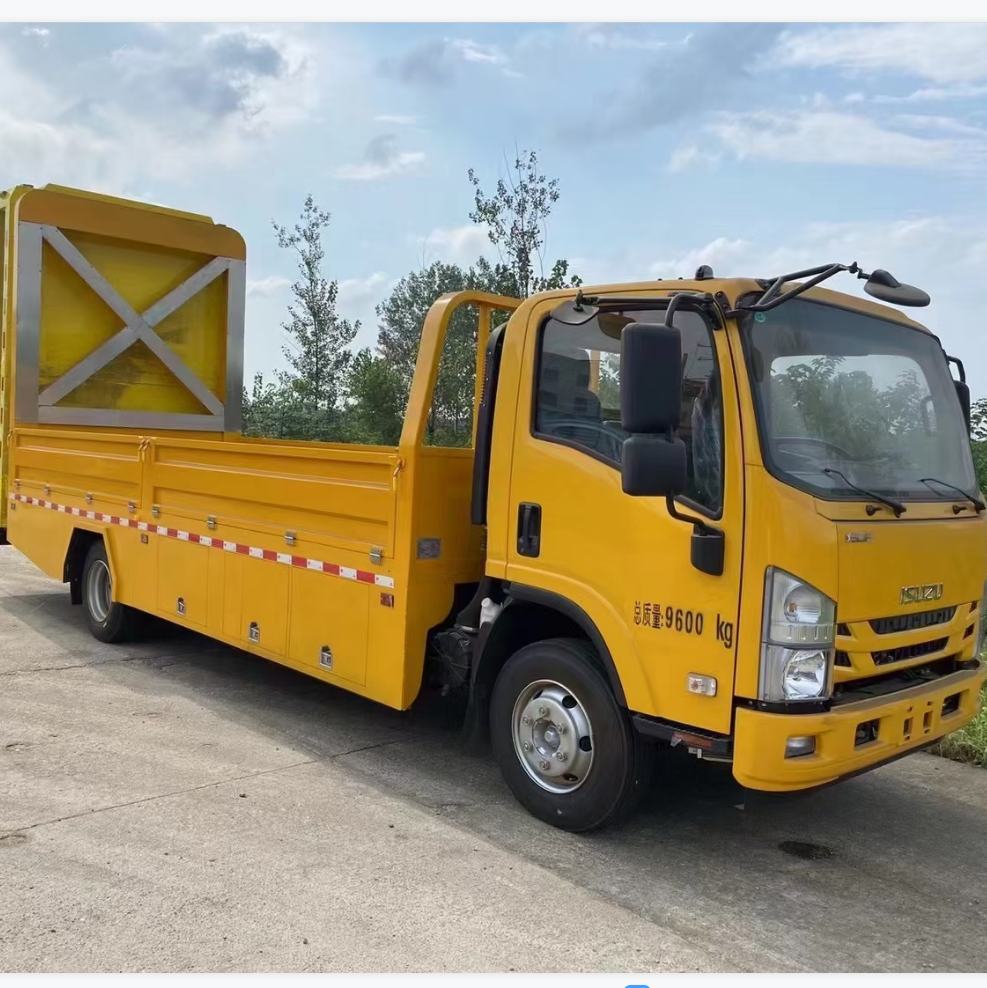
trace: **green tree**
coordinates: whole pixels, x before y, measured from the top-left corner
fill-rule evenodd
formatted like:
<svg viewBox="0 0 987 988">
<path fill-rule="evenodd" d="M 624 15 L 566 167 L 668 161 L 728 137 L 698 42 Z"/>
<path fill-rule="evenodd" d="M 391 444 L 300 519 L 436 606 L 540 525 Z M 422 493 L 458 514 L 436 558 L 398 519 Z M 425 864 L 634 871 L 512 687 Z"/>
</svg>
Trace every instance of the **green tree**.
<svg viewBox="0 0 987 988">
<path fill-rule="evenodd" d="M 242 430 L 244 435 L 278 438 L 282 437 L 280 415 L 280 394 L 276 385 L 264 379 L 262 373 L 256 373 L 251 389 L 243 388 L 242 411 Z"/>
<path fill-rule="evenodd" d="M 401 413 L 406 406 L 415 367 L 425 318 L 432 304 L 444 294 L 471 289 L 503 294 L 507 275 L 505 269 L 481 259 L 477 266 L 464 271 L 458 265 L 435 262 L 402 278 L 388 297 L 376 309 L 379 322 L 377 353 L 393 368 L 401 383 Z M 472 430 L 472 409 L 474 397 L 477 326 L 477 315 L 472 309 L 461 308 L 452 316 L 441 356 L 426 432 L 426 442 L 433 445 L 454 446 L 468 445 Z M 361 396 L 355 408 L 368 400 Z M 366 417 L 370 412 L 359 412 Z"/>
<path fill-rule="evenodd" d="M 400 372 L 386 356 L 375 355 L 368 347 L 356 353 L 350 369 L 349 388 L 352 403 L 347 413 L 346 430 L 348 441 L 376 445 L 395 446 L 399 441 L 407 399 L 407 386 Z"/>
<path fill-rule="evenodd" d="M 987 399 L 980 399 L 972 404 L 971 411 L 972 432 L 971 437 L 971 448 L 979 486 L 982 492 L 987 492 Z"/>
<path fill-rule="evenodd" d="M 322 239 L 330 221 L 330 214 L 319 209 L 311 194 L 306 197 L 299 222 L 291 229 L 273 222 L 278 245 L 297 254 L 299 278 L 292 286 L 293 301 L 288 310 L 289 320 L 282 324 L 288 341 L 283 351 L 293 373 L 282 377 L 279 386 L 282 398 L 290 405 L 295 397 L 309 413 L 301 422 L 302 434 L 295 437 L 328 440 L 338 438 L 342 430 L 341 411 L 353 354 L 349 348 L 359 329 L 359 324 L 341 318 L 337 311 L 338 282 L 327 278 L 323 270 L 325 254 Z"/>
<path fill-rule="evenodd" d="M 603 408 L 611 410 L 620 408 L 619 368 L 620 364 L 619 354 L 607 352 L 600 354 L 598 395 Z"/>
<path fill-rule="evenodd" d="M 506 293 L 523 299 L 541 291 L 578 286 L 582 282 L 577 276 L 569 274 L 568 261 L 557 259 L 546 274 L 544 250 L 547 233 L 547 221 L 560 196 L 558 178 L 549 179 L 540 171 L 536 151 L 516 150 L 514 162 L 506 170 L 506 176 L 498 179 L 493 195 L 487 196 L 482 190 L 479 178 L 473 168 L 469 169 L 468 176 L 474 188 L 475 209 L 468 214 L 474 223 L 486 226 L 490 241 L 499 252 L 509 289 Z"/>
<path fill-rule="evenodd" d="M 341 318 L 337 311 L 338 285 L 323 273 L 324 252 L 322 239 L 331 215 L 319 209 L 311 195 L 306 198 L 300 220 L 292 229 L 273 223 L 279 246 L 296 252 L 300 277 L 292 287 L 285 352 L 290 368 L 271 381 L 257 376 L 250 392 L 244 391 L 244 430 L 245 434 L 392 445 L 398 442 L 427 311 L 441 295 L 470 288 L 523 299 L 533 292 L 581 284 L 565 260 L 557 260 L 545 274 L 544 253 L 547 220 L 559 196 L 558 181 L 540 173 L 535 152 L 519 152 L 506 180 L 501 180 L 493 197 L 485 198 L 474 170 L 468 172 L 475 194 L 473 221 L 484 225 L 501 258 L 495 264 L 481 257 L 468 269 L 438 261 L 405 276 L 376 310 L 379 324 L 376 352 L 366 350 L 354 355 L 350 347 L 360 325 Z M 459 309 L 451 321 L 440 360 L 425 441 L 434 445 L 467 446 L 471 439 L 476 367 L 477 314 L 469 309 Z M 495 326 L 507 316 L 495 313 Z"/>
<path fill-rule="evenodd" d="M 405 382 L 406 387 L 410 387 L 418 352 L 423 323 L 430 307 L 443 294 L 461 291 L 467 287 L 467 275 L 459 266 L 436 261 L 418 271 L 411 272 L 399 281 L 387 298 L 376 307 L 378 328 L 377 352 L 389 361 Z M 461 323 L 464 313 L 460 312 L 453 319 Z"/>
<path fill-rule="evenodd" d="M 402 383 L 402 412 L 406 404 L 416 363 L 424 320 L 432 304 L 444 294 L 471 289 L 524 299 L 533 292 L 580 284 L 579 278 L 569 276 L 567 260 L 556 260 L 547 276 L 543 267 L 547 219 L 560 196 L 557 179 L 548 180 L 539 170 L 535 152 L 519 152 L 507 179 L 499 181 L 493 197 L 485 197 L 474 169 L 467 174 L 474 189 L 475 210 L 469 214 L 474 222 L 484 225 L 501 258 L 496 264 L 482 257 L 467 269 L 437 261 L 402 278 L 388 298 L 377 307 L 379 326 L 377 353 L 398 373 Z M 475 310 L 459 309 L 450 322 L 440 360 L 434 394 L 426 428 L 426 444 L 464 447 L 471 442 L 478 324 Z M 365 406 L 370 399 L 365 394 L 354 402 L 354 412 L 368 422 L 374 417 Z M 494 326 L 507 316 L 496 312 Z"/>
<path fill-rule="evenodd" d="M 284 372 L 279 372 L 273 381 L 264 379 L 263 374 L 256 374 L 250 392 L 244 387 L 243 414 L 243 434 L 258 437 L 289 439 L 309 439 L 334 438 L 329 429 L 325 414 L 312 409 L 311 404 L 304 399 L 297 385 L 299 380 Z"/>
</svg>

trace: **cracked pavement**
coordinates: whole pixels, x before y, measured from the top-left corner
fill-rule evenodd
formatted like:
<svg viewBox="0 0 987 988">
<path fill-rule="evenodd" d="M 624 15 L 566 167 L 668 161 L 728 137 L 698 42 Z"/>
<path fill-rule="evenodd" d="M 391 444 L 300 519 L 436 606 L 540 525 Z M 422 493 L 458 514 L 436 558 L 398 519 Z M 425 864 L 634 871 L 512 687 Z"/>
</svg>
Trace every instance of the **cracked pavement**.
<svg viewBox="0 0 987 988">
<path fill-rule="evenodd" d="M 752 798 L 736 786 L 725 768 L 678 757 L 666 760 L 647 803 L 626 824 L 600 834 L 574 837 L 537 823 L 514 802 L 489 758 L 465 750 L 441 703 L 425 696 L 408 712 L 393 711 L 199 636 L 163 625 L 139 644 L 106 647 L 91 638 L 65 587 L 45 578 L 11 548 L 0 548 L 0 971 L 400 971 L 985 970 L 987 947 L 979 931 L 987 868 L 987 772 L 921 754 L 822 792 L 796 798 Z M 828 850 L 802 858 L 781 850 L 793 841 Z"/>
</svg>

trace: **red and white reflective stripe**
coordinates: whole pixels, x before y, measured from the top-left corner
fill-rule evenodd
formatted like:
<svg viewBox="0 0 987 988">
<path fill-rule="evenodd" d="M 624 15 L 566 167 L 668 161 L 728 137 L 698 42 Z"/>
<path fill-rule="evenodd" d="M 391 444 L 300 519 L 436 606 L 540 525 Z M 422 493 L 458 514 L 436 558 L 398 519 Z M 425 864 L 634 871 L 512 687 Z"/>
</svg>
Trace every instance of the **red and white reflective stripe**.
<svg viewBox="0 0 987 988">
<path fill-rule="evenodd" d="M 94 521 L 131 528 L 165 537 L 248 556 L 264 560 L 316 571 L 354 581 L 393 589 L 395 580 L 391 577 L 323 561 L 210 537 L 155 524 L 64 505 L 20 494 L 10 494 L 10 500 L 41 507 Z"/>
</svg>

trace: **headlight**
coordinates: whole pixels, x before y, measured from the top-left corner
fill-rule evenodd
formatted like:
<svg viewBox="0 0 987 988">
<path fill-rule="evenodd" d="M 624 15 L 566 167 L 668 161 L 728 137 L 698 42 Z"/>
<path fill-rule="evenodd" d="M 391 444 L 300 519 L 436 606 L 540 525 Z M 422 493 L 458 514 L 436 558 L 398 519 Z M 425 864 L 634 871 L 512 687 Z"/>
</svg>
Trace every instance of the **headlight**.
<svg viewBox="0 0 987 988">
<path fill-rule="evenodd" d="M 766 575 L 764 627 L 763 640 L 770 643 L 800 645 L 805 644 L 832 645 L 834 637 L 835 603 L 813 587 L 781 570 L 769 567 Z"/>
<path fill-rule="evenodd" d="M 835 602 L 810 585 L 779 569 L 770 566 L 766 572 L 759 694 L 762 700 L 773 702 L 794 702 L 825 699 L 831 695 L 835 637 Z"/>
<path fill-rule="evenodd" d="M 761 698 L 765 700 L 784 701 L 814 700 L 828 698 L 830 691 L 830 671 L 832 664 L 832 650 L 806 649 L 790 649 L 765 643 L 762 647 Z"/>
</svg>

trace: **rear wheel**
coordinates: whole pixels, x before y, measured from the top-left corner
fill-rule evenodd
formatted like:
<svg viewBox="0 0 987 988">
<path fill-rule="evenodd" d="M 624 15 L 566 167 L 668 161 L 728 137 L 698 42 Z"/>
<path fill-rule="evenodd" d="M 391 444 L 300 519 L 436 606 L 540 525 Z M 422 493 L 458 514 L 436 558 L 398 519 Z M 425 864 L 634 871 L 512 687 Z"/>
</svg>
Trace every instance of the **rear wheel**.
<svg viewBox="0 0 987 988">
<path fill-rule="evenodd" d="M 138 629 L 140 613 L 113 599 L 111 574 L 103 540 L 95 540 L 89 548 L 83 568 L 82 581 L 82 602 L 89 628 L 94 637 L 105 643 L 117 643 L 133 638 Z"/>
<path fill-rule="evenodd" d="M 491 700 L 491 740 L 503 777 L 520 803 L 537 818 L 567 831 L 587 831 L 611 823 L 628 813 L 650 777 L 651 749 L 634 731 L 625 712 L 617 704 L 595 652 L 588 643 L 573 639 L 554 639 L 528 645 L 510 658 L 498 676 Z"/>
</svg>

